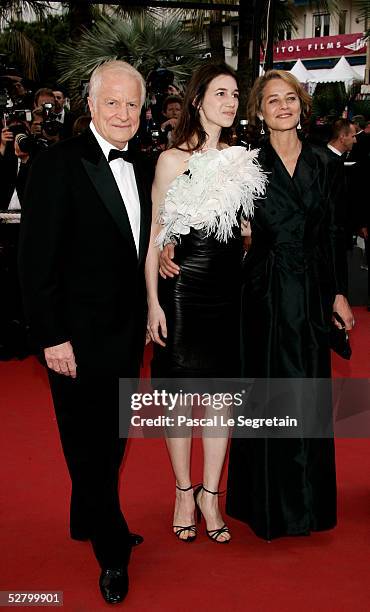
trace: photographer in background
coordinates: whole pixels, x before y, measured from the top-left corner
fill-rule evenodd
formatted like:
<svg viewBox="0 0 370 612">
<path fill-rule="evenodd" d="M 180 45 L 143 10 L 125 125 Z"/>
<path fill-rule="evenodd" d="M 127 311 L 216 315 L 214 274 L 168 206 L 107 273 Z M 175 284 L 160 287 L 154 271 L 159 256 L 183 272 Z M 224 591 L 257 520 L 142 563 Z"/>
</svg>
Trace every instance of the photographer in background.
<svg viewBox="0 0 370 612">
<path fill-rule="evenodd" d="M 60 134 L 61 139 L 70 138 L 73 134 L 73 126 L 75 121 L 77 117 L 70 110 L 66 105 L 66 92 L 64 88 L 58 85 L 53 89 L 53 94 L 55 98 L 55 105 L 56 119 L 62 124 L 62 128 Z"/>
<path fill-rule="evenodd" d="M 19 120 L 14 120 L 1 129 L 0 158 L 0 210 L 17 210 L 21 208 L 24 189 L 27 177 L 30 155 L 26 152 L 21 150 L 16 140 L 16 136 L 21 133 L 29 135 L 30 131 L 27 123 Z"/>
<path fill-rule="evenodd" d="M 5 125 L 1 132 L 0 157 L 0 210 L 19 210 L 22 206 L 23 194 L 29 169 L 33 160 L 39 152 L 60 140 L 60 126 L 50 115 L 47 108 L 41 107 L 32 111 L 32 123 L 30 128 L 27 122 L 14 118 L 8 121 L 4 119 Z"/>
<path fill-rule="evenodd" d="M 34 96 L 34 101 L 33 108 L 35 109 L 40 107 L 46 104 L 52 106 L 52 111 L 55 112 L 56 106 L 56 100 L 53 92 L 50 88 L 46 88 L 42 87 L 44 88 L 39 88 L 36 92 Z"/>
<path fill-rule="evenodd" d="M 174 76 L 173 72 L 164 68 L 158 68 L 150 72 L 147 79 L 147 92 L 149 103 L 148 107 L 150 108 L 152 118 L 156 123 L 160 123 L 162 119 L 162 108 L 164 99 L 169 95 L 168 88 L 173 84 Z"/>
<path fill-rule="evenodd" d="M 0 209 L 8 212 L 2 214 L 7 220 L 0 219 L 0 284 L 2 297 L 0 301 L 0 359 L 22 358 L 27 356 L 31 350 L 29 344 L 20 291 L 17 267 L 17 256 L 19 233 L 19 214 L 23 201 L 23 197 L 29 169 L 31 164 L 31 156 L 22 145 L 22 140 L 31 138 L 28 123 L 8 116 L 1 131 L 0 156 Z"/>
<path fill-rule="evenodd" d="M 44 148 L 61 141 L 61 130 L 59 122 L 54 118 L 55 114 L 48 109 L 47 106 L 42 106 L 35 109 L 32 113 L 33 118 L 31 126 L 31 134 L 36 137 L 39 141 L 43 141 Z"/>
<path fill-rule="evenodd" d="M 172 130 L 176 127 L 179 117 L 181 113 L 182 105 L 182 99 L 178 96 L 173 95 L 169 96 L 164 100 L 162 108 L 162 113 L 166 120 L 161 124 L 161 130 L 167 135 L 168 145 L 172 144 L 171 143 L 171 138 Z"/>
</svg>

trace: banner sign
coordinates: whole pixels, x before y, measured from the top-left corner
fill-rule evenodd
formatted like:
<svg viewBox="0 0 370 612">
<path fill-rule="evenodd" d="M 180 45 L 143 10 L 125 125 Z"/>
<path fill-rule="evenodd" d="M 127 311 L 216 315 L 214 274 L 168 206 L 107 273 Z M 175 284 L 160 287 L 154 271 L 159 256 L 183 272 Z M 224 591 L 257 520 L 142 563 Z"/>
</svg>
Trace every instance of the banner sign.
<svg viewBox="0 0 370 612">
<path fill-rule="evenodd" d="M 310 59 L 364 55 L 366 54 L 366 40 L 363 39 L 361 33 L 355 33 L 342 35 L 312 38 L 287 40 L 280 41 L 274 45 L 274 62 L 283 61 L 288 61 L 300 59 Z M 261 52 L 261 62 L 263 57 Z"/>
</svg>

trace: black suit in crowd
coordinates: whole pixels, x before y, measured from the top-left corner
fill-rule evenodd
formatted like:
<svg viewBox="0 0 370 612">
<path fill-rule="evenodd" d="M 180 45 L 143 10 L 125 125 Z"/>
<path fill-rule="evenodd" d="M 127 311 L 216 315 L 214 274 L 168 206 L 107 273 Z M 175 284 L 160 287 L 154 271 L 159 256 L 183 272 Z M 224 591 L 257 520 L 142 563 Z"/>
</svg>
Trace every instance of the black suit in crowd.
<svg viewBox="0 0 370 612">
<path fill-rule="evenodd" d="M 328 148 L 325 148 L 329 158 L 339 160 L 343 166 L 343 175 L 344 179 L 343 184 L 344 189 L 343 200 L 345 204 L 345 225 L 346 245 L 347 249 L 351 249 L 353 245 L 353 235 L 358 231 L 358 217 L 365 188 L 364 177 L 359 163 L 353 161 L 349 154 L 345 153 L 339 156 Z"/>
<path fill-rule="evenodd" d="M 11 152 L 6 151 L 4 156 L 0 155 L 0 210 L 7 210 L 15 188 L 16 188 L 20 203 L 22 204 L 23 196 L 29 168 L 29 163 L 21 163 L 18 171 L 18 160 L 13 151 L 13 144 L 10 142 Z"/>
<path fill-rule="evenodd" d="M 21 358 L 29 354 L 30 350 L 25 323 L 18 279 L 17 262 L 17 254 L 19 234 L 19 223 L 4 223 L 0 219 L 0 286 L 1 290 L 0 311 L 0 359 L 8 359 L 15 356 Z M 4 156 L 0 154 L 0 211 L 7 211 L 15 188 L 17 193 L 20 205 L 22 205 L 24 191 L 30 164 L 29 162 L 20 164 L 18 170 L 18 159 L 14 153 L 13 143 L 11 141 L 7 146 Z"/>
<path fill-rule="evenodd" d="M 89 128 L 83 135 L 59 143 L 37 157 L 32 167 L 26 192 L 21 227 L 19 265 L 25 306 L 32 332 L 40 347 L 51 347 L 71 340 L 77 364 L 77 379 L 69 378 L 49 370 L 49 379 L 64 452 L 72 480 L 71 519 L 71 536 L 91 539 L 97 558 L 102 567 L 120 567 L 128 561 L 130 549 L 128 528 L 120 508 L 118 493 L 118 476 L 126 441 L 118 438 L 118 377 L 137 377 L 143 350 L 146 324 L 146 300 L 144 268 L 149 239 L 151 218 L 150 189 L 150 175 L 138 156 L 133 162 L 141 209 L 139 254 L 136 249 L 126 209 L 108 162 L 92 132 Z"/>
<path fill-rule="evenodd" d="M 368 189 L 368 180 L 370 169 L 370 134 L 361 131 L 356 137 L 356 142 L 353 148 L 350 156 L 350 160 L 356 161 L 356 165 L 358 169 L 359 180 L 361 187 L 356 208 L 356 231 L 365 227 L 370 231 L 370 209 Z M 370 304 L 370 289 L 369 246 L 369 238 L 365 242 L 365 249 L 368 268 L 368 304 Z"/>
<path fill-rule="evenodd" d="M 64 120 L 62 124 L 61 132 L 60 133 L 61 139 L 64 139 L 72 137 L 73 133 L 73 126 L 76 119 L 77 119 L 77 115 L 74 113 L 65 109 L 64 116 Z"/>
</svg>

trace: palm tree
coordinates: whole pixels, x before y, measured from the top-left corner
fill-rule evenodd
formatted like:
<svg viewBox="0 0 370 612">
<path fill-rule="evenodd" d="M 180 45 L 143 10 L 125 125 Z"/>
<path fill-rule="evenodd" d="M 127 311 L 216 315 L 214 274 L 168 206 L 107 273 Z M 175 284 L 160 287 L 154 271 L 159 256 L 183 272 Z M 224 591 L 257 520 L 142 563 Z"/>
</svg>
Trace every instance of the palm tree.
<svg viewBox="0 0 370 612">
<path fill-rule="evenodd" d="M 50 10 L 51 6 L 50 2 L 38 0 L 2 0 L 0 7 L 0 25 L 8 24 L 14 20 L 21 19 L 27 15 L 33 15 L 39 19 L 45 16 L 46 11 Z"/>
<path fill-rule="evenodd" d="M 21 31 L 12 28 L 12 23 L 18 21 L 27 16 L 32 16 L 41 21 L 51 9 L 50 3 L 46 1 L 30 0 L 6 0 L 1 2 L 0 7 L 0 27 L 5 30 L 5 40 L 8 51 L 14 54 L 24 66 L 24 75 L 26 78 L 33 79 L 37 77 L 37 68 L 35 58 L 35 50 L 31 40 Z"/>
<path fill-rule="evenodd" d="M 185 81 L 190 77 L 192 72 L 201 62 L 202 47 L 197 37 L 192 33 L 185 30 L 182 23 L 174 19 L 161 21 L 150 15 L 144 14 L 140 17 L 134 17 L 125 21 L 103 17 L 95 24 L 91 30 L 86 30 L 82 33 L 78 46 L 72 43 L 64 45 L 60 51 L 59 64 L 63 81 L 68 81 L 70 90 L 77 98 L 81 82 L 88 79 L 95 67 L 103 62 L 113 59 L 124 59 L 139 70 L 145 79 L 153 69 L 164 67 L 173 72 L 178 82 Z"/>
<path fill-rule="evenodd" d="M 225 24 L 224 11 L 215 9 L 208 11 L 201 9 L 185 9 L 179 8 L 174 10 L 174 14 L 178 19 L 187 21 L 194 32 L 199 35 L 203 32 L 205 27 L 208 27 L 209 47 L 213 61 L 225 61 L 225 49 L 223 43 L 223 27 Z M 216 6 L 219 4 L 227 4 L 234 5 L 238 4 L 239 0 L 209 0 L 210 3 Z M 196 3 L 198 0 L 189 0 L 187 1 Z M 181 0 L 177 1 L 181 4 Z"/>
<path fill-rule="evenodd" d="M 142 15 L 144 12 L 155 13 L 156 11 L 147 7 L 130 6 L 130 0 L 121 0 L 119 5 L 96 4 L 94 5 L 84 0 L 73 0 L 63 3 L 68 15 L 70 26 L 70 38 L 75 41 L 79 40 L 84 30 L 91 28 L 94 22 L 102 16 L 115 16 L 125 19 L 134 16 Z"/>
<path fill-rule="evenodd" d="M 0 28 L 5 29 L 5 41 L 7 49 L 13 54 L 24 67 L 24 76 L 32 80 L 37 79 L 37 68 L 35 56 L 35 44 L 21 30 L 12 27 L 12 23 L 18 22 L 27 17 L 35 17 L 40 23 L 45 19 L 46 15 L 52 13 L 56 8 L 50 1 L 36 0 L 2 0 L 0 6 Z M 142 14 L 144 11 L 155 12 L 154 10 L 143 7 L 131 7 L 128 0 L 122 0 L 119 6 L 99 5 L 94 5 L 84 0 L 71 0 L 67 2 L 62 2 L 68 21 L 71 40 L 77 41 L 85 29 L 90 29 L 95 21 L 103 14 L 113 14 L 125 18 L 129 16 Z"/>
<path fill-rule="evenodd" d="M 259 66 L 259 54 L 262 47 L 262 39 L 266 39 L 266 27 L 268 12 L 268 0 L 249 0 L 240 2 L 239 15 L 239 34 L 238 57 L 238 74 L 241 88 L 240 109 L 240 113 L 244 116 L 246 109 L 246 105 L 250 88 L 253 80 L 253 74 L 251 60 L 249 53 L 251 42 L 254 44 L 254 53 L 258 59 L 257 63 Z M 295 15 L 290 4 L 279 2 L 272 0 L 275 4 L 273 31 L 273 36 L 274 40 L 278 40 L 278 34 L 281 29 L 289 29 L 296 31 Z M 260 37 L 256 32 L 260 31 Z"/>
</svg>

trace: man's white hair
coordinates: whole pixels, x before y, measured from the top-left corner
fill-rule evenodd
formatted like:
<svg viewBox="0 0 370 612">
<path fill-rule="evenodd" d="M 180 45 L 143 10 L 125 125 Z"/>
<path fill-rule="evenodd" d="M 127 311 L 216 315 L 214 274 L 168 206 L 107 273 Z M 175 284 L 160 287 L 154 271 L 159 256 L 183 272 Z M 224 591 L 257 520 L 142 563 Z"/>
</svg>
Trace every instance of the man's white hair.
<svg viewBox="0 0 370 612">
<path fill-rule="evenodd" d="M 95 103 L 98 91 L 101 85 L 104 74 L 109 73 L 116 73 L 120 75 L 128 75 L 135 78 L 139 82 L 141 90 L 141 105 L 143 105 L 146 97 L 146 86 L 145 81 L 141 74 L 132 66 L 128 63 L 122 60 L 111 60 L 100 65 L 92 73 L 89 84 L 89 96 Z"/>
</svg>

